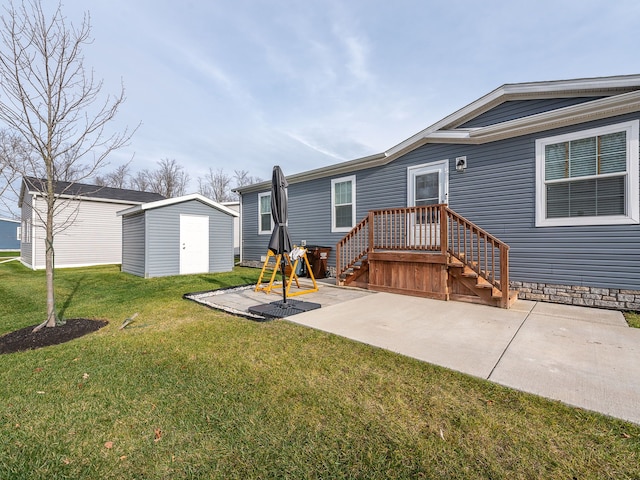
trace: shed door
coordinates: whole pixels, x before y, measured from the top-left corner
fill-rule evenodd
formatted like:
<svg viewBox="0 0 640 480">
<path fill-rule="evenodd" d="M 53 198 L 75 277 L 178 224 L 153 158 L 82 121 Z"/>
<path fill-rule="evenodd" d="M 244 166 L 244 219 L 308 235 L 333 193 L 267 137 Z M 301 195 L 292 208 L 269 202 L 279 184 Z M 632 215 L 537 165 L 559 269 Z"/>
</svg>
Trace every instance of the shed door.
<svg viewBox="0 0 640 480">
<path fill-rule="evenodd" d="M 180 274 L 208 273 L 209 269 L 209 216 L 180 215 Z"/>
</svg>

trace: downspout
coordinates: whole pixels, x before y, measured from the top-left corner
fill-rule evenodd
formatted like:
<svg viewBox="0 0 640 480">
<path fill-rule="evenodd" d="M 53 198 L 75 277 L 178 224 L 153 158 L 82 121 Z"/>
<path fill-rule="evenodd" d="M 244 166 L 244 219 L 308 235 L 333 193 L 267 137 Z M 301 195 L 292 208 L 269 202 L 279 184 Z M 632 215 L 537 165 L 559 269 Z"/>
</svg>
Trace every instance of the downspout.
<svg viewBox="0 0 640 480">
<path fill-rule="evenodd" d="M 240 260 L 240 264 L 244 263 L 243 262 L 243 218 L 244 220 L 243 211 L 243 194 L 239 193 L 239 231 L 239 246 Z"/>
<path fill-rule="evenodd" d="M 35 223 L 35 217 L 36 219 L 35 210 L 37 206 L 37 194 L 32 194 L 31 211 L 31 218 L 30 222 L 29 231 L 31 243 L 31 269 L 35 271 L 37 269 L 35 264 L 36 258 L 36 236 L 35 232 L 37 231 Z"/>
</svg>

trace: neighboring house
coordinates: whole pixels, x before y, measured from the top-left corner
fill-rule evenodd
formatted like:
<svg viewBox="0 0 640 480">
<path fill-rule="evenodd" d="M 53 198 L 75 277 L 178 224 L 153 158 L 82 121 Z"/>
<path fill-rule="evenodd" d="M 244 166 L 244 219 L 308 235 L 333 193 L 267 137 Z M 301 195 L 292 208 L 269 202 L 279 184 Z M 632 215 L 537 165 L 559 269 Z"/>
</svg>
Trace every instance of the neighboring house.
<svg viewBox="0 0 640 480">
<path fill-rule="evenodd" d="M 333 246 L 329 264 L 335 267 L 335 245 L 373 210 L 443 203 L 466 219 L 509 245 L 509 280 L 523 298 L 579 305 L 640 310 L 640 233 L 639 164 L 640 75 L 623 76 L 503 85 L 383 153 L 288 176 L 289 228 L 293 242 Z M 270 184 L 265 182 L 240 188 L 242 218 L 241 257 L 244 262 L 259 261 L 264 257 L 273 224 L 270 215 Z"/>
<path fill-rule="evenodd" d="M 238 213 L 199 194 L 192 194 L 184 196 L 157 201 L 140 205 L 118 212 L 122 219 L 122 271 L 147 278 L 183 274 L 208 273 L 231 271 L 234 265 L 233 243 L 234 235 L 234 223 Z"/>
<path fill-rule="evenodd" d="M 164 199 L 162 195 L 146 192 L 59 181 L 55 184 L 56 204 L 56 212 L 54 217 L 55 233 L 54 241 L 55 265 L 58 268 L 88 266 L 104 264 L 120 264 L 122 260 L 122 219 L 116 215 L 118 211 L 144 203 Z M 24 177 L 22 183 L 19 201 L 22 222 L 20 247 L 22 264 L 34 269 L 45 269 L 45 237 L 44 220 L 46 216 L 46 199 L 43 195 L 44 181 L 31 177 Z"/>
<path fill-rule="evenodd" d="M 20 221 L 10 219 L 0 218 L 0 251 L 20 251 Z"/>
<path fill-rule="evenodd" d="M 231 201 L 229 202 L 222 202 L 221 204 L 226 207 L 232 210 L 238 214 L 238 216 L 234 218 L 234 255 L 240 255 L 240 201 Z"/>
</svg>

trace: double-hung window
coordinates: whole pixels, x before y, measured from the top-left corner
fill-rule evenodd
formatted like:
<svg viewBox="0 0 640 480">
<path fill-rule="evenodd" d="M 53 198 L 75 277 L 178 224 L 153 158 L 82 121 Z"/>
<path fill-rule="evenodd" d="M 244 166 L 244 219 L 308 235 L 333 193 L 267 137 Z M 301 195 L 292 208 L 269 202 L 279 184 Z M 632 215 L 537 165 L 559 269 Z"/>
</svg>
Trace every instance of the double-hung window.
<svg viewBox="0 0 640 480">
<path fill-rule="evenodd" d="M 355 176 L 336 178 L 331 180 L 332 218 L 332 232 L 347 232 L 351 230 L 355 224 L 356 206 L 356 180 Z"/>
<path fill-rule="evenodd" d="M 639 148 L 639 120 L 568 134 L 536 140 L 536 168 L 537 172 L 536 189 L 536 226 L 598 225 L 639 223 L 639 172 L 638 168 Z"/>
<path fill-rule="evenodd" d="M 270 234 L 273 229 L 273 225 L 271 211 L 271 193 L 259 193 L 258 196 L 258 234 Z"/>
</svg>

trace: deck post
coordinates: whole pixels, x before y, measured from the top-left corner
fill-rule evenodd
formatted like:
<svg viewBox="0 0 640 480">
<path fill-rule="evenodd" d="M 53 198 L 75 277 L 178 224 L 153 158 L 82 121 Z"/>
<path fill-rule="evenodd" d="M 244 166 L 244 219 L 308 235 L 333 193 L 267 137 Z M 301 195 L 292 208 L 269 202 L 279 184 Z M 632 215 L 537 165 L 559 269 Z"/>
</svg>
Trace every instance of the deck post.
<svg viewBox="0 0 640 480">
<path fill-rule="evenodd" d="M 369 211 L 368 216 L 368 242 L 367 251 L 368 253 L 373 251 L 374 249 L 374 217 L 375 215 L 373 211 Z"/>
<path fill-rule="evenodd" d="M 509 247 L 506 245 L 500 245 L 500 273 L 501 281 L 500 283 L 502 296 L 501 299 L 501 307 L 507 309 L 509 308 L 509 296 L 510 292 L 509 275 L 509 261 L 508 257 L 509 253 Z"/>
<path fill-rule="evenodd" d="M 336 243 L 336 285 L 340 286 L 340 276 L 342 272 L 341 259 L 341 242 Z"/>
<path fill-rule="evenodd" d="M 439 217 L 440 223 L 440 249 L 442 254 L 446 255 L 448 248 L 448 218 L 446 212 L 446 204 L 441 204 L 440 207 Z"/>
</svg>

